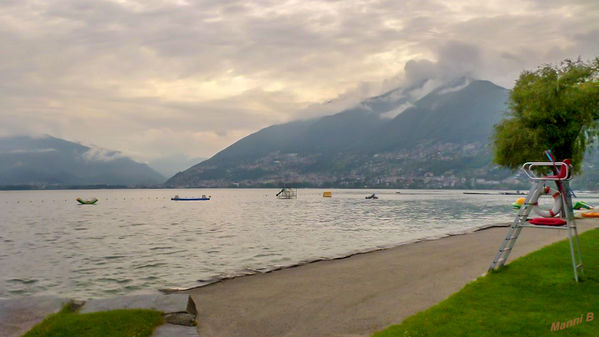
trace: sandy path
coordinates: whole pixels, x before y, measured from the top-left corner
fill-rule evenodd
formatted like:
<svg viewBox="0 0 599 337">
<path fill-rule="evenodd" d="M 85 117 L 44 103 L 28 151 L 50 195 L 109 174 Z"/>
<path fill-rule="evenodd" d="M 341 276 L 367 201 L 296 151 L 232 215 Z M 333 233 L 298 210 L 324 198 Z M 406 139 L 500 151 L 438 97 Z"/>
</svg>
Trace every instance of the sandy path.
<svg viewBox="0 0 599 337">
<path fill-rule="evenodd" d="M 507 232 L 507 228 L 492 228 L 474 233 L 421 242 L 333 261 L 323 261 L 269 273 L 237 278 L 189 291 L 199 308 L 199 332 L 202 337 L 236 337 L 305 336 L 309 337 L 358 336 L 370 336 L 373 332 L 402 321 L 406 317 L 439 302 L 485 272 Z M 510 260 L 567 237 L 566 231 L 533 229 L 525 228 L 522 233 L 511 256 Z M 578 221 L 580 232 L 599 226 L 599 220 Z"/>
</svg>

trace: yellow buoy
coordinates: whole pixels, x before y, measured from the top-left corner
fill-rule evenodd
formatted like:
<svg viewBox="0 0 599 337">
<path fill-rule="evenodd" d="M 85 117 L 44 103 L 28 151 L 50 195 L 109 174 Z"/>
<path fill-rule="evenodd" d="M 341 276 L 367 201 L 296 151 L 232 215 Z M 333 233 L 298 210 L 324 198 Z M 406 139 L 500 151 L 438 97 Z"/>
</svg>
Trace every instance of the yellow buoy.
<svg viewBox="0 0 599 337">
<path fill-rule="evenodd" d="M 328 198 L 332 197 L 332 192 L 328 191 L 324 191 L 326 192 L 323 192 L 323 197 L 330 197 Z"/>
</svg>

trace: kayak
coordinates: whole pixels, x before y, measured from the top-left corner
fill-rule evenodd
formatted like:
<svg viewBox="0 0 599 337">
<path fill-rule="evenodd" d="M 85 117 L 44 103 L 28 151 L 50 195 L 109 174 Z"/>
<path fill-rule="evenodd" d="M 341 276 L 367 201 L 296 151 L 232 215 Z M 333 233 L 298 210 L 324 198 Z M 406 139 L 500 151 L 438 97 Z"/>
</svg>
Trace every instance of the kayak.
<svg viewBox="0 0 599 337">
<path fill-rule="evenodd" d="M 592 218 L 599 217 L 599 213 L 595 212 L 584 212 L 586 213 L 582 213 L 581 216 L 585 218 Z"/>
<path fill-rule="evenodd" d="M 567 222 L 562 219 L 558 218 L 534 218 L 529 220 L 529 223 L 534 225 L 555 226 L 563 226 L 567 224 Z"/>
</svg>

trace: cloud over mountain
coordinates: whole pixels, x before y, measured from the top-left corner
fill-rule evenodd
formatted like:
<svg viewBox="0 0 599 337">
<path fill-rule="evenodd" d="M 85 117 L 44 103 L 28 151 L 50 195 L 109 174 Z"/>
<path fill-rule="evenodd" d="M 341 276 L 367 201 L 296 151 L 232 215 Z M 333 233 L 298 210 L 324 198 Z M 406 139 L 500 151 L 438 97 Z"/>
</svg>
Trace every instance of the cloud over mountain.
<svg viewBox="0 0 599 337">
<path fill-rule="evenodd" d="M 509 88 L 521 70 L 570 57 L 590 58 L 599 55 L 599 11 L 595 1 L 508 1 L 477 2 L 469 0 L 451 1 L 354 1 L 294 0 L 278 1 L 106 0 L 90 1 L 68 0 L 10 0 L 0 3 L 0 42 L 4 47 L 0 59 L 3 80 L 0 84 L 0 134 L 49 134 L 82 141 L 90 139 L 101 147 L 122 149 L 126 155 L 145 160 L 167 156 L 173 151 L 191 156 L 209 156 L 238 139 L 267 125 L 331 113 L 393 88 L 426 79 L 465 76 L 488 79 Z"/>
<path fill-rule="evenodd" d="M 15 136 L 17 137 L 0 137 L 0 186 L 21 186 L 26 185 L 36 187 L 60 187 L 102 185 L 149 186 L 161 184 L 166 179 L 145 164 L 136 162 L 118 152 L 94 147 L 90 147 L 49 136 L 37 137 Z"/>
</svg>

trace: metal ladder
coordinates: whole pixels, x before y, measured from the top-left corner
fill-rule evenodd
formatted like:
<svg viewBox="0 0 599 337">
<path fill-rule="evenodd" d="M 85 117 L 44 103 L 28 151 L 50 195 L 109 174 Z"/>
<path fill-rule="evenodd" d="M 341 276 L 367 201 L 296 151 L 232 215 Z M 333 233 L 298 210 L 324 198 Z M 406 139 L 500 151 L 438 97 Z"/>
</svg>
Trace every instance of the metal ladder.
<svg viewBox="0 0 599 337">
<path fill-rule="evenodd" d="M 571 194 L 569 186 L 569 181 L 571 178 L 567 172 L 568 164 L 561 162 L 554 163 L 546 162 L 530 162 L 524 164 L 522 168 L 533 183 L 527 195 L 525 202 L 521 207 L 497 253 L 489 268 L 489 271 L 501 268 L 506 262 L 521 232 L 524 227 L 546 229 L 550 229 L 567 230 L 569 242 L 575 281 L 579 282 L 579 271 L 583 273 L 583 265 L 576 223 L 572 207 Z M 533 208 L 537 205 L 538 199 L 543 193 L 545 186 L 548 181 L 553 181 L 557 184 L 562 204 L 560 215 L 566 219 L 566 225 L 560 226 L 554 226 L 532 225 L 527 223 L 528 217 Z M 534 174 L 533 169 L 543 166 L 554 166 L 559 165 L 566 170 L 564 177 L 551 176 L 553 177 L 539 177 Z"/>
</svg>

